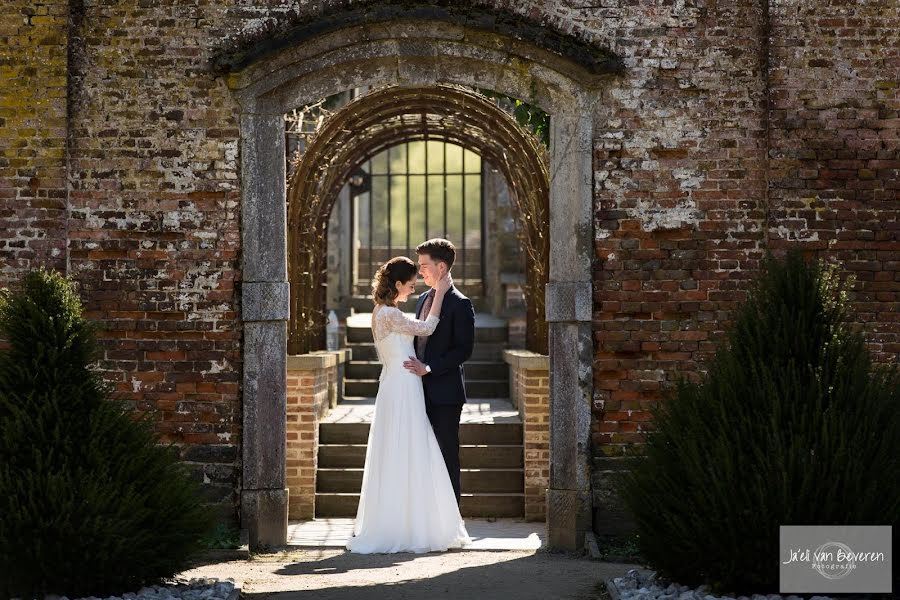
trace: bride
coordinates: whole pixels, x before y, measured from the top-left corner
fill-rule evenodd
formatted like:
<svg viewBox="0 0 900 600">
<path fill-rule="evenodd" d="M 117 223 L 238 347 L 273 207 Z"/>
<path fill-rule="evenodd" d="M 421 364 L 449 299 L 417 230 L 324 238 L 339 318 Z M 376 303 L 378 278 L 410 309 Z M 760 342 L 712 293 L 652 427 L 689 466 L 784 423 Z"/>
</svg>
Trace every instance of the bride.
<svg viewBox="0 0 900 600">
<path fill-rule="evenodd" d="M 443 297 L 450 287 L 449 274 L 437 283 L 431 308 L 425 322 L 408 316 L 397 307 L 415 292 L 418 266 L 407 257 L 395 257 L 378 269 L 373 285 L 374 308 L 372 318 L 372 328 L 376 349 L 383 367 L 376 399 L 375 413 L 370 429 L 359 505 L 354 526 L 354 536 L 347 543 L 347 550 L 358 553 L 430 552 L 462 547 L 471 543 L 458 507 L 453 487 L 439 446 L 426 413 L 423 386 L 420 377 L 405 369 L 402 363 L 415 353 L 413 342 L 415 336 L 430 335 L 438 324 Z"/>
</svg>

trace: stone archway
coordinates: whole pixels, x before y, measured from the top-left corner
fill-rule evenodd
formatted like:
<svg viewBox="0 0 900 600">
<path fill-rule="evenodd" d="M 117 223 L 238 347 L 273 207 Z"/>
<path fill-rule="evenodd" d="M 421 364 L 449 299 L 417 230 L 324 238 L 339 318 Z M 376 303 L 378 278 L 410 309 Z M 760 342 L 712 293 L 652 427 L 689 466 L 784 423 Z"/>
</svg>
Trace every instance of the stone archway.
<svg viewBox="0 0 900 600">
<path fill-rule="evenodd" d="M 242 521 L 249 530 L 251 547 L 284 545 L 287 531 L 287 491 L 285 487 L 285 425 L 287 322 L 289 315 L 289 288 L 287 272 L 285 160 L 283 115 L 289 110 L 349 88 L 365 86 L 428 86 L 452 84 L 491 89 L 536 104 L 551 115 L 550 196 L 550 273 L 545 297 L 550 344 L 550 442 L 551 462 L 547 520 L 550 548 L 575 550 L 591 527 L 590 440 L 593 347 L 591 333 L 592 299 L 592 113 L 599 102 L 603 79 L 619 68 L 613 55 L 522 20 L 473 18 L 455 9 L 434 9 L 417 18 L 357 10 L 298 27 L 279 37 L 220 58 L 218 64 L 228 71 L 226 79 L 241 107 L 242 249 L 242 316 L 244 328 Z"/>
</svg>

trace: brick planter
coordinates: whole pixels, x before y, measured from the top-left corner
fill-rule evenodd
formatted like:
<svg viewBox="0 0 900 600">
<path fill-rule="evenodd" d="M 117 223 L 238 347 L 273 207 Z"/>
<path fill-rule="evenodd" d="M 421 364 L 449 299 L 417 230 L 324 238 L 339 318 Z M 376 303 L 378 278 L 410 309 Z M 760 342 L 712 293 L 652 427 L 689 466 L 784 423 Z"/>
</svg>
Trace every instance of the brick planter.
<svg viewBox="0 0 900 600">
<path fill-rule="evenodd" d="M 288 355 L 287 361 L 286 446 L 286 479 L 289 492 L 289 506 L 288 517 L 292 520 L 311 520 L 315 514 L 315 504 L 318 434 L 318 422 L 339 400 L 344 367 L 349 357 L 349 349 L 335 351 L 325 351 L 302 355 Z"/>
<path fill-rule="evenodd" d="M 546 493 L 549 485 L 550 465 L 549 430 L 549 357 L 524 350 L 505 350 L 504 359 L 510 366 L 510 399 L 518 409 L 523 425 L 525 516 L 528 521 L 546 521 Z"/>
</svg>

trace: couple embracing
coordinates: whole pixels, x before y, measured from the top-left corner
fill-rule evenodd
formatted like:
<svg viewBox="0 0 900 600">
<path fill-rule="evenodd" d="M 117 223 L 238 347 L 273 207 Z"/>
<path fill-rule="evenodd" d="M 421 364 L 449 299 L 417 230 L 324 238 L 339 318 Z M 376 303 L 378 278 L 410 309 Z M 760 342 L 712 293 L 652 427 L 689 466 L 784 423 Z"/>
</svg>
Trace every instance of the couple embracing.
<svg viewBox="0 0 900 600">
<path fill-rule="evenodd" d="M 429 552 L 463 547 L 472 543 L 460 513 L 459 420 L 466 399 L 462 364 L 471 356 L 474 343 L 474 311 L 471 301 L 453 287 L 450 271 L 455 259 L 455 247 L 446 239 L 434 239 L 417 246 L 418 264 L 405 257 L 395 257 L 380 267 L 373 283 L 372 331 L 378 356 L 383 367 L 376 399 L 375 413 L 369 434 L 360 499 L 353 536 L 346 545 L 350 551 L 360 553 Z M 399 308 L 414 292 L 418 273 L 431 289 L 419 298 L 415 319 L 407 315 Z"/>
</svg>

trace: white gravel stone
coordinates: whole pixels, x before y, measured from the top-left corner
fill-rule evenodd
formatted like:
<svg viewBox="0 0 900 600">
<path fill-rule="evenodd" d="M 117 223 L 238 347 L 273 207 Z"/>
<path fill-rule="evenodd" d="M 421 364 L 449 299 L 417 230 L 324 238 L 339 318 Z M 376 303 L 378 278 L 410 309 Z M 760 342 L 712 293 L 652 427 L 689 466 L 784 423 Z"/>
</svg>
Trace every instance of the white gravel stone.
<svg viewBox="0 0 900 600">
<path fill-rule="evenodd" d="M 755 594 L 751 596 L 717 596 L 709 593 L 709 586 L 705 585 L 692 589 L 687 586 L 669 582 L 660 581 L 661 585 L 653 584 L 657 581 L 655 573 L 643 574 L 632 568 L 625 576 L 613 580 L 619 593 L 620 600 L 802 600 L 800 596 L 794 595 L 782 596 L 778 594 Z M 813 596 L 808 600 L 836 600 L 828 596 Z"/>
<path fill-rule="evenodd" d="M 177 582 L 170 585 L 160 586 L 155 585 L 142 588 L 138 591 L 125 593 L 122 597 L 112 596 L 106 598 L 86 597 L 75 600 L 226 600 L 235 587 L 234 580 L 226 580 L 204 579 L 193 579 L 187 582 Z M 44 600 L 70 600 L 65 597 L 49 597 Z"/>
</svg>

